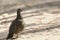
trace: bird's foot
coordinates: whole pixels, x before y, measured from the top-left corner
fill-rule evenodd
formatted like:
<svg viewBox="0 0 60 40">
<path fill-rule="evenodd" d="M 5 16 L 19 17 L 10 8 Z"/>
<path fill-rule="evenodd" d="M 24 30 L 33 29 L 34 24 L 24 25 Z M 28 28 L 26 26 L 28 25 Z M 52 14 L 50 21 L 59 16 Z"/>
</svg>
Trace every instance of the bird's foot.
<svg viewBox="0 0 60 40">
<path fill-rule="evenodd" d="M 18 38 L 18 34 L 16 35 L 15 36 L 14 34 L 13 39 L 17 39 Z"/>
</svg>

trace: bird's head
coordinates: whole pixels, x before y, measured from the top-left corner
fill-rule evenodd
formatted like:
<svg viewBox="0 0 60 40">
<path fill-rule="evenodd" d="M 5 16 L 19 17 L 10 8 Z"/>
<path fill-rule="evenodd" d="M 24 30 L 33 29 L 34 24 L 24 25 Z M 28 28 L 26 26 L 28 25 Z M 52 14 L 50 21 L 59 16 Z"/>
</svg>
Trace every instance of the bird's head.
<svg viewBox="0 0 60 40">
<path fill-rule="evenodd" d="M 17 11 L 18 12 L 22 12 L 22 9 L 18 8 Z"/>
</svg>

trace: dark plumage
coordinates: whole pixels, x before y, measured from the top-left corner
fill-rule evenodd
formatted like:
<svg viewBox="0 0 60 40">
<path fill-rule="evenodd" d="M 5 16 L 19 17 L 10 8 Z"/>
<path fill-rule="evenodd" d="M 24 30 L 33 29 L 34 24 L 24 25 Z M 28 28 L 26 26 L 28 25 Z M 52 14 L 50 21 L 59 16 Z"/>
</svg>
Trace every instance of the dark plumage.
<svg viewBox="0 0 60 40">
<path fill-rule="evenodd" d="M 23 10 L 19 9 L 17 11 L 17 17 L 16 18 L 12 23 L 9 29 L 9 33 L 7 37 L 7 39 L 11 39 L 12 38 L 15 33 L 17 35 L 16 39 L 18 37 L 18 33 L 22 31 L 24 29 L 23 20 L 22 22 L 21 11 Z"/>
</svg>

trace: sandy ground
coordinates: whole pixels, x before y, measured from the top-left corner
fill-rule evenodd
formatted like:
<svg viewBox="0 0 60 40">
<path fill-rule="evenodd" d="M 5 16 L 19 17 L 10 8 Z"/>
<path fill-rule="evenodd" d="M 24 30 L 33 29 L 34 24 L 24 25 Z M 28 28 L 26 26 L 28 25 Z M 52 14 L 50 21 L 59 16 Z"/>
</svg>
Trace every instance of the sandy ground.
<svg viewBox="0 0 60 40">
<path fill-rule="evenodd" d="M 25 28 L 24 31 L 22 32 L 22 34 L 19 34 L 19 38 L 16 39 L 14 40 L 60 40 L 60 30 L 59 29 L 60 29 L 60 6 L 59 6 L 60 4 L 59 3 L 60 3 L 60 1 L 57 0 L 54 1 L 54 0 L 53 1 L 48 1 L 48 0 L 46 2 L 45 1 L 42 1 L 42 3 L 40 2 L 41 0 L 39 0 L 39 2 L 37 1 L 38 3 L 36 3 L 36 1 L 34 3 L 31 3 L 32 1 L 31 2 L 28 1 L 27 3 L 24 4 L 24 2 L 26 2 L 26 1 L 23 1 L 21 2 L 21 5 L 19 1 L 17 1 L 16 2 L 14 0 L 11 2 L 11 6 L 9 1 L 9 5 L 7 4 L 5 5 L 5 3 L 3 3 L 3 5 L 1 5 L 1 8 L 3 8 L 3 9 L 0 9 L 1 11 L 0 11 L 0 40 L 5 40 L 8 34 L 9 27 L 11 23 L 16 18 L 16 10 L 17 8 L 21 8 L 23 10 L 21 14 L 24 22 L 24 26 L 25 26 Z M 4 1 L 4 2 L 8 2 L 8 1 Z M 29 3 L 28 5 L 27 3 Z M 17 2 L 18 2 L 18 3 Z M 8 8 L 9 8 L 9 9 Z M 7 10 L 8 9 L 8 10 Z"/>
</svg>

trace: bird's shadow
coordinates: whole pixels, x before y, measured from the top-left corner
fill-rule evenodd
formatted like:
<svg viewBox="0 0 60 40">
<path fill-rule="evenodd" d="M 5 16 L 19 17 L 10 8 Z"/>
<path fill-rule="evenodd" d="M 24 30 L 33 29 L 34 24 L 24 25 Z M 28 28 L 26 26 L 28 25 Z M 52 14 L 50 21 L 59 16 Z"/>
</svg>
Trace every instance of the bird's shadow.
<svg viewBox="0 0 60 40">
<path fill-rule="evenodd" d="M 38 32 L 42 32 L 48 30 L 48 31 L 55 28 L 60 28 L 60 25 L 56 26 L 55 26 L 43 29 L 34 30 L 30 30 L 22 33 L 23 34 L 34 33 Z"/>
</svg>

